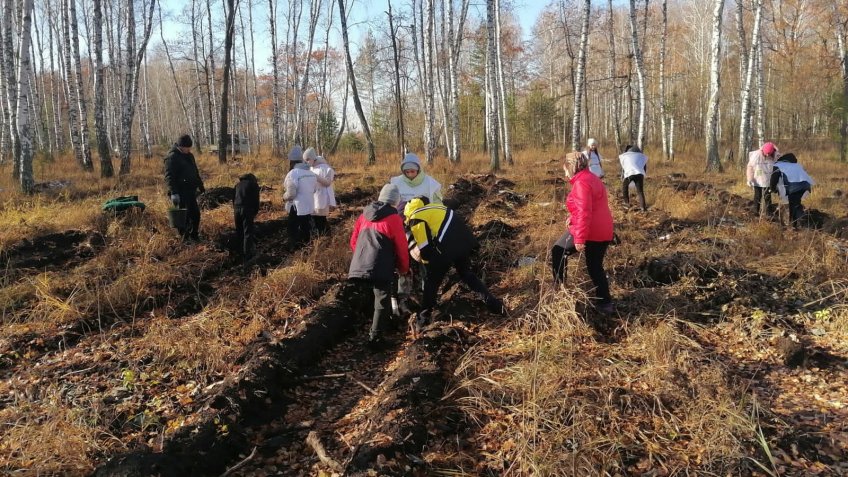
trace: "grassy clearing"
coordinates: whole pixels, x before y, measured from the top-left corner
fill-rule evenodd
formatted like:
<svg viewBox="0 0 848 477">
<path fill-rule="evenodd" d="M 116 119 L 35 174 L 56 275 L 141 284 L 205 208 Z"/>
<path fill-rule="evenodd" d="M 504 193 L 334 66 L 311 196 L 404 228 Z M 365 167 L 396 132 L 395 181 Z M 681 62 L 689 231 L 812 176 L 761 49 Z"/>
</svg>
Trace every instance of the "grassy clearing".
<svg viewBox="0 0 848 477">
<path fill-rule="evenodd" d="M 740 169 L 704 175 L 700 161 L 683 159 L 673 163 L 653 163 L 646 184 L 649 214 L 625 211 L 620 203 L 616 163 L 606 163 L 607 183 L 622 244 L 611 248 L 607 260 L 614 296 L 624 306 L 616 342 L 601 341 L 585 318 L 587 277 L 581 259 L 570 260 L 568 289 L 553 291 L 548 265 L 550 245 L 564 232 L 563 186 L 548 182 L 561 175 L 557 152 L 526 151 L 516 154 L 516 165 L 500 174 L 516 182 L 515 192 L 531 196 L 527 206 L 512 211 L 483 206 L 469 220 L 477 227 L 495 219 L 517 228 L 510 255 L 531 258 L 523 267 L 501 263 L 486 280 L 506 299 L 516 319 L 506 330 L 483 327 L 484 340 L 462 363 L 455 395 L 472 423 L 477 459 L 464 469 L 471 475 L 483 469 L 511 475 L 556 475 L 726 473 L 774 472 L 766 451 L 775 449 L 777 431 L 768 424 L 775 413 L 762 396 L 740 381 L 736 369 L 761 360 L 775 363 L 770 341 L 796 324 L 825 329 L 829 349 L 847 353 L 848 317 L 845 307 L 817 304 L 828 295 L 844 297 L 848 272 L 844 242 L 816 231 L 791 231 L 772 223 L 744 218 L 723 198 L 678 191 L 665 183 L 667 175 L 678 172 L 748 200 Z M 142 441 L 155 448 L 163 438 L 192 420 L 201 391 L 236 371 L 236 362 L 253 339 L 263 333 L 284 336 L 331 281 L 344 278 L 350 258 L 349 231 L 355 217 L 344 218 L 332 236 L 318 238 L 310 248 L 294 253 L 265 275 L 229 271 L 201 311 L 174 318 L 169 289 L 199 289 L 207 273 L 227 257 L 209 246 L 183 247 L 167 225 L 165 192 L 158 159 L 136 161 L 132 177 L 105 180 L 80 172 L 66 158 L 40 171 L 38 180 L 69 179 L 72 185 L 60 192 L 24 198 L 12 192 L 7 178 L 0 179 L 0 252 L 38 234 L 75 229 L 101 232 L 107 245 L 94 256 L 66 269 L 43 271 L 15 279 L 9 271 L 0 282 L 0 363 L 17 366 L 0 385 L 0 395 L 12 396 L 1 411 L 0 469 L 4 472 L 83 474 L 92 470 L 95 460 Z M 197 156 L 207 187 L 232 186 L 241 173 L 252 170 L 269 189 L 261 196 L 272 208 L 261 212 L 259 221 L 282 218 L 281 161 L 264 156 L 222 166 L 210 155 Z M 799 156 L 818 183 L 807 204 L 840 218 L 846 216 L 844 166 L 823 158 L 810 162 Z M 330 159 L 339 175 L 337 193 L 366 185 L 380 186 L 400 170 L 395 154 L 383 154 L 375 166 L 365 166 L 360 156 L 343 156 Z M 6 346 L 15 339 L 53 337 L 78 320 L 113 317 L 74 346 L 14 357 Z M 713 265 L 718 275 L 706 280 L 695 267 L 671 285 L 649 283 L 642 264 L 684 252 L 692 263 Z M 98 207 L 109 197 L 136 194 L 149 205 L 144 214 L 116 220 L 102 216 Z M 426 169 L 447 187 L 460 174 L 487 170 L 483 154 L 465 154 L 461 165 L 451 167 L 442 159 Z M 230 207 L 203 212 L 202 233 L 210 238 L 232 229 Z M 493 240 L 481 249 L 483 263 L 500 263 L 504 250 Z M 799 311 L 778 308 L 794 300 L 814 304 Z M 779 290 L 757 291 L 763 277 L 779 285 Z M 659 228 L 676 221 L 673 231 Z M 728 342 L 742 351 L 735 357 Z"/>
</svg>

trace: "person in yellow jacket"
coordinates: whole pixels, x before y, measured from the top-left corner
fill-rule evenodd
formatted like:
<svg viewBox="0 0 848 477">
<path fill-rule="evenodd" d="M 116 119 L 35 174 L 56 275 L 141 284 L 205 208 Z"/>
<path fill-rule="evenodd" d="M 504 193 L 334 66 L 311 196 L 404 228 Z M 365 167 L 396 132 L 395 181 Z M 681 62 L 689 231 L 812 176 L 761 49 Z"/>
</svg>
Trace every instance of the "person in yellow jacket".
<svg viewBox="0 0 848 477">
<path fill-rule="evenodd" d="M 492 294 L 485 285 L 471 270 L 470 256 L 477 244 L 476 238 L 464 219 L 455 211 L 441 204 L 432 204 L 424 197 L 416 197 L 406 204 L 404 214 L 408 232 L 407 237 L 411 256 L 422 263 L 425 269 L 425 278 L 421 310 L 415 324 L 417 332 L 432 320 L 432 314 L 437 302 L 437 294 L 440 286 L 450 268 L 453 267 L 462 281 L 472 290 L 480 294 L 490 312 L 501 314 L 507 313 L 503 302 Z"/>
</svg>

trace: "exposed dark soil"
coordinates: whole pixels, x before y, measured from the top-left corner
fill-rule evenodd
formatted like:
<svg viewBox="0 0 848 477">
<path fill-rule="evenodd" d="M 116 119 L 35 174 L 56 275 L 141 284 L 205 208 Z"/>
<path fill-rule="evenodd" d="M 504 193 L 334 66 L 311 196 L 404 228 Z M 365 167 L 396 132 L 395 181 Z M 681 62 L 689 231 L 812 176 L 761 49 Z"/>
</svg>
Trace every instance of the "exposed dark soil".
<svg viewBox="0 0 848 477">
<path fill-rule="evenodd" d="M 0 258 L 7 269 L 40 269 L 44 268 L 57 269 L 64 266 L 68 266 L 72 261 L 89 258 L 97 254 L 106 244 L 106 239 L 100 233 L 91 231 L 71 230 L 39 236 L 31 239 L 26 239 L 0 254 Z"/>
</svg>

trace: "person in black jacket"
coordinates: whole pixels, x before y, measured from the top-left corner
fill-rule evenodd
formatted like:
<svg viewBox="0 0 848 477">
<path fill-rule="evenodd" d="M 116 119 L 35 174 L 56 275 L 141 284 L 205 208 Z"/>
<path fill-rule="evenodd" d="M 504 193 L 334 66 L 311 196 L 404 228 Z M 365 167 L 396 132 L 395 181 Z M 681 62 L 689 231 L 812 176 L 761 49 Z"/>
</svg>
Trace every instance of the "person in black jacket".
<svg viewBox="0 0 848 477">
<path fill-rule="evenodd" d="M 233 205 L 235 225 L 237 237 L 239 242 L 242 246 L 243 255 L 246 262 L 255 256 L 255 243 L 254 220 L 258 212 L 260 197 L 260 191 L 257 179 L 252 173 L 247 173 L 239 177 L 239 182 L 236 184 Z"/>
<path fill-rule="evenodd" d="M 191 152 L 192 138 L 187 134 L 180 136 L 164 160 L 164 174 L 169 196 L 174 206 L 187 209 L 187 218 L 185 226 L 179 230 L 184 240 L 199 240 L 200 211 L 197 203 L 196 192 L 205 193 L 205 188 L 199 173 L 194 156 Z"/>
<path fill-rule="evenodd" d="M 462 281 L 482 298 L 490 312 L 504 315 L 507 311 L 503 302 L 492 294 L 486 286 L 471 269 L 471 256 L 477 244 L 476 238 L 464 219 L 457 212 L 440 204 L 430 204 L 426 197 L 420 196 L 408 201 L 404 209 L 404 214 L 408 231 L 407 236 L 409 252 L 412 258 L 423 264 L 425 271 L 425 279 L 421 310 L 418 314 L 414 326 L 417 332 L 432 321 L 434 308 L 436 307 L 439 288 L 450 269 L 454 268 Z"/>
</svg>

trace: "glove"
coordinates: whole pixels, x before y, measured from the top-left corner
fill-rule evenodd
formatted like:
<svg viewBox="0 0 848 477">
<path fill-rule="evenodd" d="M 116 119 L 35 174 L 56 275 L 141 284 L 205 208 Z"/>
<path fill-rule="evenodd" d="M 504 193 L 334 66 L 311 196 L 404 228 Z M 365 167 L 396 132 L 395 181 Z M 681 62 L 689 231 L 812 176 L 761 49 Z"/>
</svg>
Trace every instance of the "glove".
<svg viewBox="0 0 848 477">
<path fill-rule="evenodd" d="M 177 194 L 171 194 L 170 197 L 172 203 L 174 207 L 179 207 L 180 203 L 180 196 Z"/>
</svg>

